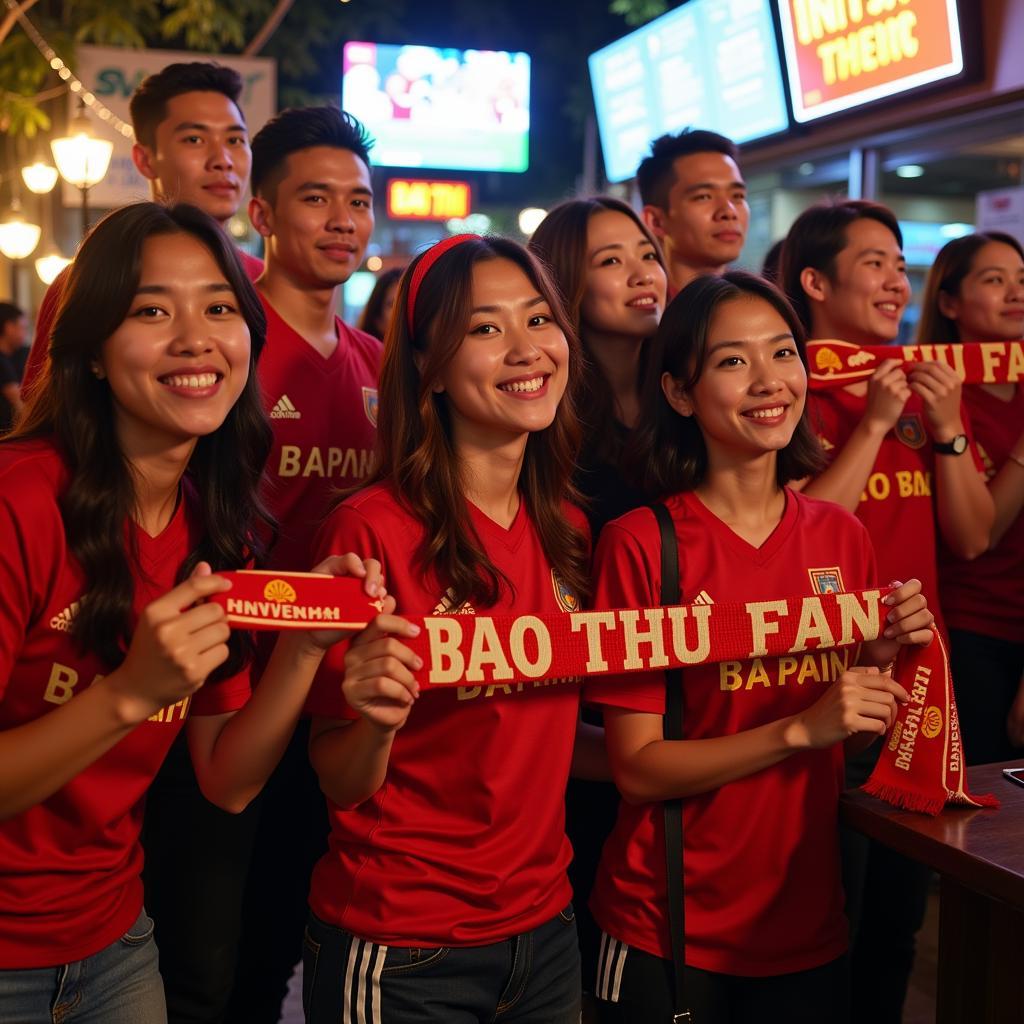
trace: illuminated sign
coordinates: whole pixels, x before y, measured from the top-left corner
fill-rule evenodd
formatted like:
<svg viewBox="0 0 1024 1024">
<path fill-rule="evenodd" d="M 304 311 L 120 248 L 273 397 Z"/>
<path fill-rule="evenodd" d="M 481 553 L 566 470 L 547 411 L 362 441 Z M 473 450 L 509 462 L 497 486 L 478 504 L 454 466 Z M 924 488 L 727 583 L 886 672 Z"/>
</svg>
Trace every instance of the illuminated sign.
<svg viewBox="0 0 1024 1024">
<path fill-rule="evenodd" d="M 471 211 L 471 191 L 469 182 L 393 179 L 388 182 L 387 193 L 387 216 L 396 219 L 444 220 L 467 217 Z"/>
<path fill-rule="evenodd" d="M 416 169 L 408 173 L 430 173 L 426 170 L 526 172 L 529 163 L 530 87 L 530 59 L 527 53 L 349 41 L 343 48 L 342 107 L 360 120 L 374 138 L 373 161 L 375 166 Z"/>
<path fill-rule="evenodd" d="M 795 120 L 805 122 L 961 74 L 963 62 L 956 0 L 780 0 L 781 25 Z"/>
<path fill-rule="evenodd" d="M 663 134 L 689 127 L 716 130 L 741 143 L 785 131 L 789 127 L 781 66 L 769 0 L 692 0 L 590 55 L 588 60 L 607 178 L 615 183 L 632 177 L 642 159 L 649 154 L 651 141 Z"/>
</svg>

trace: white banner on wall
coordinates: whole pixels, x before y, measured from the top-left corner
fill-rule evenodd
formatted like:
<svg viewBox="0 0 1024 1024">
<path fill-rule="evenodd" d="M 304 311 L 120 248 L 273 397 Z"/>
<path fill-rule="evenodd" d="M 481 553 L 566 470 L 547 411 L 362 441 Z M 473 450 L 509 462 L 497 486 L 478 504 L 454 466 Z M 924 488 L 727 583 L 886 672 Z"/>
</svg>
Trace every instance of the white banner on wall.
<svg viewBox="0 0 1024 1024">
<path fill-rule="evenodd" d="M 1011 235 L 1024 245 L 1024 186 L 1014 188 L 983 191 L 978 193 L 976 199 L 976 230 L 980 232 L 993 231 L 1001 231 Z"/>
<path fill-rule="evenodd" d="M 244 85 L 240 102 L 251 136 L 276 112 L 276 63 L 274 59 L 165 50 L 134 50 L 119 48 L 82 45 L 77 48 L 76 73 L 86 88 L 114 113 L 129 122 L 129 101 L 134 90 L 145 77 L 172 63 L 210 60 L 235 69 L 242 77 Z M 109 138 L 114 145 L 110 168 L 105 179 L 89 191 L 90 208 L 107 209 L 150 198 L 148 182 L 136 170 L 131 159 L 132 141 L 90 113 L 93 129 L 98 136 Z M 75 186 L 64 183 L 63 202 L 66 207 L 77 207 L 82 199 Z M 73 114 L 78 106 L 77 97 L 69 92 L 69 113 Z"/>
</svg>

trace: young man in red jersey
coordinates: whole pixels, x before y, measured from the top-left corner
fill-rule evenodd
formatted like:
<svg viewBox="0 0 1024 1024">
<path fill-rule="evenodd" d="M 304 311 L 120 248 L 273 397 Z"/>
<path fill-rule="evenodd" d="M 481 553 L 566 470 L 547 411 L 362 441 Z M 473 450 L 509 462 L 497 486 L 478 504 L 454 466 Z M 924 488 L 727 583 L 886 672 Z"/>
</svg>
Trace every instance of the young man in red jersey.
<svg viewBox="0 0 1024 1024">
<path fill-rule="evenodd" d="M 270 564 L 285 569 L 308 570 L 312 563 L 312 541 L 334 492 L 353 486 L 368 474 L 376 433 L 378 379 L 382 350 L 379 340 L 347 326 L 337 316 L 341 287 L 361 264 L 374 226 L 368 136 L 358 121 L 335 108 L 323 107 L 286 111 L 270 121 L 253 140 L 251 220 L 265 241 L 266 268 L 256 283 L 268 319 L 268 342 L 258 370 L 264 399 L 274 431 L 274 444 L 268 464 L 268 502 L 280 526 Z M 281 766 L 267 788 L 245 896 L 242 939 L 234 992 L 227 1020 L 241 1024 L 275 1024 L 291 972 L 301 956 L 311 869 L 325 849 L 328 827 L 325 802 L 308 757 L 308 728 L 300 725 Z"/>
<path fill-rule="evenodd" d="M 145 78 L 131 98 L 130 113 L 136 139 L 131 156 L 139 172 L 149 181 L 153 199 L 189 203 L 198 207 L 224 225 L 236 214 L 244 193 L 252 158 L 245 118 L 238 104 L 244 85 L 237 71 L 211 62 L 174 63 Z M 50 284 L 38 312 L 34 340 L 22 383 L 23 395 L 44 365 L 52 326 L 67 276 L 66 269 Z M 239 250 L 247 275 L 252 281 L 263 271 L 262 261 Z"/>
<path fill-rule="evenodd" d="M 651 143 L 651 155 L 642 161 L 637 171 L 637 180 L 643 204 L 643 220 L 662 243 L 669 275 L 669 293 L 672 297 L 698 275 L 711 273 L 720 274 L 740 256 L 747 234 L 750 214 L 746 196 L 746 186 L 738 165 L 739 148 L 726 137 L 707 130 L 687 130 L 677 135 L 664 135 Z"/>
<path fill-rule="evenodd" d="M 973 558 L 986 549 L 995 510 L 981 474 L 981 464 L 968 437 L 969 424 L 956 374 L 941 362 L 915 363 L 906 371 L 899 357 L 883 360 L 869 381 L 810 395 L 810 417 L 831 461 L 827 469 L 804 486 L 804 494 L 840 503 L 867 526 L 877 554 L 880 580 L 919 578 L 930 607 L 939 618 L 937 535 L 961 558 Z M 910 296 L 899 224 L 890 209 L 870 201 L 849 200 L 812 206 L 795 221 L 784 243 L 780 280 L 812 339 L 837 339 L 869 347 L 894 343 Z M 847 913 L 851 926 L 854 1019 L 899 1023 L 915 948 L 915 935 L 923 920 L 928 874 L 924 868 L 846 829 L 842 837 Z M 848 764 L 847 784 L 863 784 L 877 759 L 877 747 Z"/>
</svg>

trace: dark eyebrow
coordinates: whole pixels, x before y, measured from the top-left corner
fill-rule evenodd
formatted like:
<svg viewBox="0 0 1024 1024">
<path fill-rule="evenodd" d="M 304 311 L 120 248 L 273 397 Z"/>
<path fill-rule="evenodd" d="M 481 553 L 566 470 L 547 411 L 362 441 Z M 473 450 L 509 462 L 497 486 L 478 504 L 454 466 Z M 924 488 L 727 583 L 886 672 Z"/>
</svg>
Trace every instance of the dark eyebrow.
<svg viewBox="0 0 1024 1024">
<path fill-rule="evenodd" d="M 327 182 L 307 181 L 298 186 L 296 192 L 315 191 L 323 191 L 328 192 L 333 190 L 331 185 Z M 372 190 L 364 186 L 356 186 L 347 191 L 349 191 L 355 194 L 368 196 L 372 198 Z"/>
<path fill-rule="evenodd" d="M 726 347 L 746 347 L 758 343 L 747 340 L 726 340 L 716 343 L 707 350 L 706 357 L 709 357 L 717 351 Z M 784 340 L 795 341 L 793 335 L 789 332 L 785 332 L 767 340 L 767 344 L 772 345 Z"/>
<path fill-rule="evenodd" d="M 712 182 L 701 182 L 688 187 L 685 191 L 687 194 L 695 191 L 702 190 L 713 189 L 721 187 Z M 745 182 L 739 181 L 733 181 L 724 187 L 733 189 L 738 188 L 743 189 L 747 188 Z"/>
<path fill-rule="evenodd" d="M 863 258 L 868 255 L 877 255 L 884 258 L 889 256 L 891 254 L 885 250 L 874 248 L 868 248 L 859 252 L 856 258 L 859 259 Z M 898 261 L 905 261 L 905 255 L 901 250 L 896 257 Z"/>
<path fill-rule="evenodd" d="M 183 122 L 174 127 L 174 133 L 187 130 L 200 131 L 208 131 L 212 126 L 196 122 Z M 228 125 L 225 130 L 230 131 L 234 131 L 247 132 L 245 125 L 236 124 Z"/>
<path fill-rule="evenodd" d="M 159 295 L 171 293 L 173 289 L 165 285 L 155 284 L 139 286 L 136 290 L 136 295 L 143 295 L 154 294 Z M 203 291 L 210 293 L 220 292 L 224 291 L 233 292 L 233 288 L 226 282 L 209 283 L 202 286 Z"/>
<path fill-rule="evenodd" d="M 471 315 L 479 313 L 496 313 L 501 312 L 502 307 L 493 305 L 475 307 L 471 309 Z M 546 303 L 547 300 L 542 296 L 538 295 L 520 304 L 521 308 L 527 309 L 540 304 Z"/>
<path fill-rule="evenodd" d="M 981 274 L 988 273 L 994 271 L 1010 274 L 1024 272 L 1024 267 L 1019 267 L 1014 270 L 1006 266 L 992 265 L 986 267 L 980 268 L 974 271 L 974 273 Z"/>
</svg>

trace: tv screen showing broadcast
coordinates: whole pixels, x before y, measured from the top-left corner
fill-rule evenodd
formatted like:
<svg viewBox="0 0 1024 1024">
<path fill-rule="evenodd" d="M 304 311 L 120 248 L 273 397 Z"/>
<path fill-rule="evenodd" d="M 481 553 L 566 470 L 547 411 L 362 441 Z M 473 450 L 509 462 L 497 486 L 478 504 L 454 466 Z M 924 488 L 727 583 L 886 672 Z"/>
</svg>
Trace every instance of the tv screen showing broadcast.
<svg viewBox="0 0 1024 1024">
<path fill-rule="evenodd" d="M 717 131 L 740 143 L 785 131 L 789 126 L 782 71 L 769 0 L 692 0 L 589 56 L 589 65 L 607 178 L 614 183 L 632 177 L 654 138 L 690 127 Z"/>
<path fill-rule="evenodd" d="M 530 58 L 526 53 L 351 42 L 343 47 L 342 107 L 363 122 L 376 141 L 371 156 L 375 166 L 478 171 L 523 172 L 529 167 L 529 126 Z"/>
</svg>

